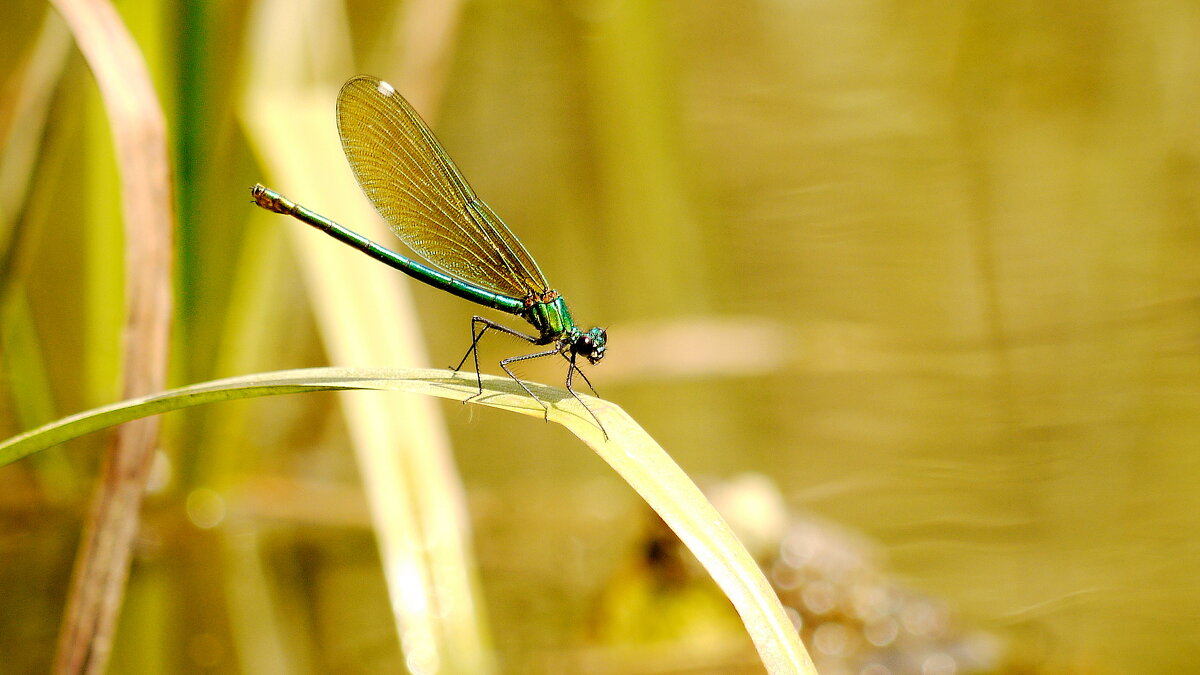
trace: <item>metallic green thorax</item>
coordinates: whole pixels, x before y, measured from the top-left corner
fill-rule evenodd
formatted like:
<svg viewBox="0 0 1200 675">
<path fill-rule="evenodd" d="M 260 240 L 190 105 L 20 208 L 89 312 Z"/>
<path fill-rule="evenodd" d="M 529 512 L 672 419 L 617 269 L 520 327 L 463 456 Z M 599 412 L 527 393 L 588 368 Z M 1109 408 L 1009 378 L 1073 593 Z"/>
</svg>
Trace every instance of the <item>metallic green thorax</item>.
<svg viewBox="0 0 1200 675">
<path fill-rule="evenodd" d="M 545 297 L 553 299 L 548 302 L 531 299 L 527 301 L 529 305 L 523 315 L 539 332 L 543 340 L 544 345 L 565 334 L 578 331 L 563 297 L 551 290 Z"/>
<path fill-rule="evenodd" d="M 603 328 L 595 327 L 587 331 L 581 330 L 575 323 L 563 298 L 554 289 L 537 296 L 531 296 L 525 300 L 528 309 L 521 316 L 531 323 L 539 332 L 540 337 L 535 344 L 556 344 L 559 352 L 574 364 L 574 356 L 580 356 L 595 365 L 603 358 L 606 350 L 607 335 Z"/>
</svg>

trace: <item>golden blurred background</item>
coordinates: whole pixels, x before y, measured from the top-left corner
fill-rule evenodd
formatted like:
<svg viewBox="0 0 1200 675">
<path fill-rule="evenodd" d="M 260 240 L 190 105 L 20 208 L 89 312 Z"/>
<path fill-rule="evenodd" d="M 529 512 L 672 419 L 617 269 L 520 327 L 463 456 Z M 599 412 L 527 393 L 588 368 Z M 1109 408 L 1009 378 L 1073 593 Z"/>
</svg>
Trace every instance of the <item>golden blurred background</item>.
<svg viewBox="0 0 1200 675">
<path fill-rule="evenodd" d="M 423 112 L 474 187 L 519 235 L 583 324 L 608 327 L 609 356 L 588 374 L 602 395 L 630 412 L 691 475 L 725 479 L 749 470 L 771 477 L 791 510 L 817 515 L 874 541 L 894 578 L 955 608 L 959 621 L 998 637 L 1042 672 L 1190 673 L 1200 657 L 1200 186 L 1200 8 L 1191 2 L 889 2 L 874 0 L 671 3 L 604 0 L 122 2 L 115 3 L 145 58 L 166 116 L 176 215 L 170 385 L 248 373 L 322 365 L 447 367 L 462 355 L 474 306 L 414 283 L 299 225 L 252 207 L 247 188 L 259 181 L 389 246 L 396 242 L 373 220 L 340 155 L 332 107 L 341 83 L 361 71 L 389 80 Z M 469 517 L 460 587 L 476 594 L 473 634 L 496 672 L 580 672 L 597 646 L 598 608 L 648 529 L 635 494 L 559 427 L 474 406 L 404 402 L 400 428 L 364 441 L 381 393 L 297 395 L 227 403 L 167 415 L 109 672 L 433 672 L 398 619 L 401 591 L 388 570 L 387 483 L 371 485 L 381 445 L 434 466 L 449 486 L 440 498 Z M 54 8 L 31 0 L 8 0 L 1 21 L 0 180 L 0 437 L 121 398 L 123 287 L 121 187 L 107 117 L 91 73 Z M 107 438 L 100 433 L 0 468 L 0 671 L 43 672 L 51 665 L 80 530 Z M 521 346 L 497 339 L 482 350 L 488 373 Z M 559 386 L 563 367 L 530 365 L 521 375 Z"/>
</svg>

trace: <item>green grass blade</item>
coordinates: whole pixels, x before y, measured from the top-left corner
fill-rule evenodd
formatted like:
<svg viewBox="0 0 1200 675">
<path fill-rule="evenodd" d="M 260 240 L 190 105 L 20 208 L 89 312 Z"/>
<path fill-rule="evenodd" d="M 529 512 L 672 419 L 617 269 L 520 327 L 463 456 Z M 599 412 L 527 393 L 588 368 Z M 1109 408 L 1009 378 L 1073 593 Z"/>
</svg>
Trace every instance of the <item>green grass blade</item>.
<svg viewBox="0 0 1200 675">
<path fill-rule="evenodd" d="M 529 388 L 550 405 L 550 419 L 568 428 L 602 457 L 637 491 L 690 548 L 737 608 L 770 673 L 816 673 L 794 629 L 760 570 L 707 500 L 673 460 L 624 411 L 609 402 L 588 397 L 588 404 L 607 429 L 608 441 L 587 412 L 563 390 L 531 383 Z M 204 383 L 131 400 L 71 416 L 0 443 L 0 466 L 81 435 L 134 419 L 201 404 L 250 397 L 328 390 L 375 390 L 405 392 L 463 401 L 477 393 L 474 377 L 433 369 L 372 369 L 316 368 L 249 375 Z M 473 402 L 540 418 L 544 411 L 510 379 L 484 375 L 484 395 Z"/>
</svg>

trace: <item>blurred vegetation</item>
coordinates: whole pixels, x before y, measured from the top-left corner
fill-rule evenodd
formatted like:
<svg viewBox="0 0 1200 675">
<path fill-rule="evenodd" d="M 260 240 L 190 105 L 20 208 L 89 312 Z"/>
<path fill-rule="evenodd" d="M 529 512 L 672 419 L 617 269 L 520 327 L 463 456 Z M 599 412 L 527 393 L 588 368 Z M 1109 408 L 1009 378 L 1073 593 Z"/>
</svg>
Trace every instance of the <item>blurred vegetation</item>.
<svg viewBox="0 0 1200 675">
<path fill-rule="evenodd" d="M 638 3 L 616 0 L 442 3 L 126 2 L 116 3 L 147 59 L 171 132 L 177 215 L 172 384 L 311 364 L 445 366 L 462 356 L 473 306 L 402 280 L 380 284 L 369 260 L 251 206 L 246 188 L 260 180 L 356 230 L 374 227 L 337 153 L 332 104 L 342 80 L 367 71 L 410 91 L 478 192 L 512 225 L 583 322 L 609 327 L 610 355 L 590 376 L 600 392 L 629 411 L 694 475 L 762 471 L 782 486 L 786 500 L 870 536 L 909 585 L 955 606 L 966 622 L 1017 642 L 1032 659 L 1099 665 L 1098 672 L 1183 672 L 1199 659 L 1200 457 L 1200 125 L 1200 15 L 1193 3 L 862 2 Z M 644 533 L 635 496 L 556 427 L 461 406 L 384 408 L 376 394 L 315 395 L 236 402 L 169 415 L 113 654 L 111 672 L 396 672 L 422 663 L 402 649 L 384 572 L 389 549 L 379 446 L 445 470 L 444 509 L 466 508 L 472 530 L 462 588 L 480 594 L 478 630 L 504 672 L 549 672 L 591 645 L 598 598 Z M 46 4 L 9 0 L 0 27 L 0 139 L 0 437 L 119 398 L 124 275 L 119 187 L 108 122 L 90 72 Z M 42 672 L 51 664 L 75 548 L 105 439 L 96 435 L 0 469 L 0 651 L 10 672 Z M 453 448 L 455 471 L 409 447 Z M 406 422 L 374 439 L 363 425 L 388 419 Z M 529 379 L 560 383 L 559 368 L 526 369 Z M 490 364 L 515 348 L 499 340 L 483 350 Z"/>
</svg>

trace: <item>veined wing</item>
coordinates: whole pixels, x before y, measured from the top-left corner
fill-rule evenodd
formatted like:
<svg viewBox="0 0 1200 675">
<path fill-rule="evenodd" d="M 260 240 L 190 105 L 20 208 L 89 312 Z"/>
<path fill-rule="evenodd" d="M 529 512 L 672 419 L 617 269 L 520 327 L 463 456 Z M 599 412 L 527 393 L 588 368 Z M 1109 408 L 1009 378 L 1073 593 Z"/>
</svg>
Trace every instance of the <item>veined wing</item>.
<svg viewBox="0 0 1200 675">
<path fill-rule="evenodd" d="M 343 85 L 337 101 L 337 123 L 344 152 L 362 189 L 398 237 L 413 251 L 434 266 L 454 276 L 496 292 L 519 298 L 549 290 L 548 283 L 530 254 L 496 214 L 476 195 L 427 125 L 407 101 L 391 85 L 371 76 L 357 76 Z"/>
</svg>

